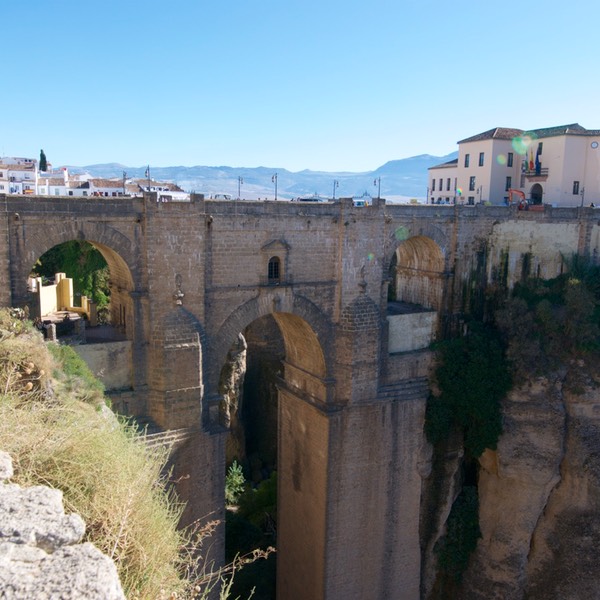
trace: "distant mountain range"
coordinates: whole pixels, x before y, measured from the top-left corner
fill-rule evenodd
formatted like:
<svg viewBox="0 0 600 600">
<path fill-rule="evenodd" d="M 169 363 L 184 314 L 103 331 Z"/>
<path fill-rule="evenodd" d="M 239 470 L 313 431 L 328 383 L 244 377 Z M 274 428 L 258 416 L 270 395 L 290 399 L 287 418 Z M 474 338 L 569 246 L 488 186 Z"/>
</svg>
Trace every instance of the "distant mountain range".
<svg viewBox="0 0 600 600">
<path fill-rule="evenodd" d="M 274 198 L 275 190 L 273 175 L 277 172 L 277 192 L 279 198 L 286 199 L 315 194 L 326 197 L 332 197 L 335 181 L 339 182 L 335 190 L 335 198 L 359 196 L 365 193 L 376 197 L 380 178 L 381 196 L 391 201 L 400 201 L 412 198 L 425 198 L 428 181 L 428 168 L 458 157 L 455 152 L 444 156 L 421 155 L 403 159 L 390 161 L 373 171 L 359 173 L 349 172 L 324 172 L 307 170 L 292 172 L 285 169 L 268 167 L 246 168 L 195 166 L 150 167 L 150 175 L 153 181 L 169 181 L 177 183 L 184 191 L 202 193 L 208 197 L 217 193 L 231 194 L 233 198 L 238 198 L 238 177 L 244 180 L 240 187 L 240 196 L 245 199 Z M 82 166 L 70 166 L 69 170 L 75 172 L 86 172 L 95 177 L 110 178 L 121 178 L 125 171 L 128 178 L 145 178 L 146 167 L 130 167 L 115 163 Z"/>
</svg>

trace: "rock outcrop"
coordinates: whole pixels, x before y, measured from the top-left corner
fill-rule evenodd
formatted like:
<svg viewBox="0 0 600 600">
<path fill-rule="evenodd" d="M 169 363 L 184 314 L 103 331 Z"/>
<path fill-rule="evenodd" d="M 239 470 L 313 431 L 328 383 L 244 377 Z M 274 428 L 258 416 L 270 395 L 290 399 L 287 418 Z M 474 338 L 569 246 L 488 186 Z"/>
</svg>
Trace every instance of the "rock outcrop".
<svg viewBox="0 0 600 600">
<path fill-rule="evenodd" d="M 62 491 L 41 486 L 25 488 L 4 481 L 12 477 L 12 465 L 9 455 L 0 451 L 0 597 L 7 600 L 22 600 L 36 598 L 60 598 L 64 600 L 121 600 L 125 599 L 114 563 L 90 543 L 79 543 L 85 532 L 85 522 L 76 514 L 65 515 L 62 500 Z"/>
<path fill-rule="evenodd" d="M 512 391 L 503 405 L 504 430 L 495 452 L 487 451 L 480 459 L 479 487 L 481 539 L 464 578 L 462 598 L 473 600 L 539 600 L 551 598 L 576 599 L 599 598 L 600 576 L 596 568 L 600 560 L 600 399 L 598 383 L 589 378 L 576 394 L 570 390 L 569 382 L 562 377 L 551 380 L 542 378 Z"/>
</svg>

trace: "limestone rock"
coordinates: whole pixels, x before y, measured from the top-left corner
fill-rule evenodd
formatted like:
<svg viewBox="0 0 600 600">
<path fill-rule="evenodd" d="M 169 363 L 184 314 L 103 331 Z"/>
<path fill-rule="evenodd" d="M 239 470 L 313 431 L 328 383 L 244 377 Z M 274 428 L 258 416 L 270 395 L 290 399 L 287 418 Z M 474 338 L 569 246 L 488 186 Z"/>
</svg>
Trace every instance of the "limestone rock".
<svg viewBox="0 0 600 600">
<path fill-rule="evenodd" d="M 64 600 L 125 600 L 114 563 L 90 543 L 78 544 L 85 532 L 85 524 L 78 514 L 65 515 L 62 500 L 62 492 L 41 486 L 23 488 L 15 484 L 0 483 L 0 597 L 6 600 L 46 599 L 57 598 Z M 0 453 L 0 479 L 8 479 L 12 474 L 12 463 L 6 453 Z"/>
<path fill-rule="evenodd" d="M 2 542 L 0 546 L 0 594 L 3 599 L 8 600 L 44 599 L 59 598 L 63 600 L 101 600 L 125 600 L 114 563 L 91 544 L 87 543 L 61 547 L 51 554 L 33 546 Z"/>
<path fill-rule="evenodd" d="M 0 481 L 11 478 L 13 474 L 12 460 L 8 454 L 4 451 L 0 451 Z"/>
<path fill-rule="evenodd" d="M 481 539 L 464 578 L 461 598 L 471 600 L 527 600 L 599 598 L 600 578 L 597 568 L 600 559 L 600 423 L 600 389 L 590 384 L 584 393 L 572 394 L 559 378 L 554 381 L 540 379 L 512 392 L 503 405 L 504 430 L 496 452 L 486 452 L 480 461 L 479 486 Z"/>
<path fill-rule="evenodd" d="M 0 485 L 0 539 L 5 542 L 11 542 L 15 544 L 25 544 L 37 547 L 51 553 L 63 546 L 79 542 L 85 533 L 85 524 L 79 515 L 73 514 L 65 515 L 62 502 L 62 492 L 58 490 L 40 486 L 24 488 L 14 484 Z"/>
</svg>

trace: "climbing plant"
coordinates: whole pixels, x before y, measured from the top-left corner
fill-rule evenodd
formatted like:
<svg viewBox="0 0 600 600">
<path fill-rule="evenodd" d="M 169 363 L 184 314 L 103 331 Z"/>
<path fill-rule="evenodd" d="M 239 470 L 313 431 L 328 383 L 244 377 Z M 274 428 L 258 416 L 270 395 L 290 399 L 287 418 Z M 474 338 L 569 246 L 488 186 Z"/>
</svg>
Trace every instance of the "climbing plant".
<svg viewBox="0 0 600 600">
<path fill-rule="evenodd" d="M 481 536 L 479 525 L 479 504 L 477 488 L 473 486 L 465 486 L 453 504 L 446 525 L 446 533 L 438 541 L 434 549 L 438 562 L 438 567 L 442 575 L 450 578 L 456 582 L 460 581 L 463 573 L 467 566 L 471 553 L 475 550 L 478 540 Z"/>
<path fill-rule="evenodd" d="M 441 343 L 438 348 L 439 354 L 439 364 L 435 375 L 439 390 L 439 394 L 430 398 L 427 408 L 425 430 L 429 441 L 435 444 L 446 438 L 453 427 L 460 427 L 463 431 L 465 451 L 472 457 L 479 457 L 486 448 L 495 449 L 502 427 L 500 402 L 511 386 L 511 377 L 500 339 L 495 329 L 478 321 L 473 321 L 469 326 L 467 335 Z"/>
</svg>

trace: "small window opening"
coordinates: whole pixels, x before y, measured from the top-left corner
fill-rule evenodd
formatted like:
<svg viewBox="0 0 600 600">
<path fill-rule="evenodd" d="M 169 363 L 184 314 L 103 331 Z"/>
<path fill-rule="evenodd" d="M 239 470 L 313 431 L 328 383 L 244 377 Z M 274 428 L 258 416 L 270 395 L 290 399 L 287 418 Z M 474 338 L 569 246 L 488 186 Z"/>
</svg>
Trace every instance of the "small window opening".
<svg viewBox="0 0 600 600">
<path fill-rule="evenodd" d="M 279 257 L 273 257 L 269 260 L 268 267 L 268 284 L 276 284 L 280 282 L 280 261 Z"/>
</svg>

